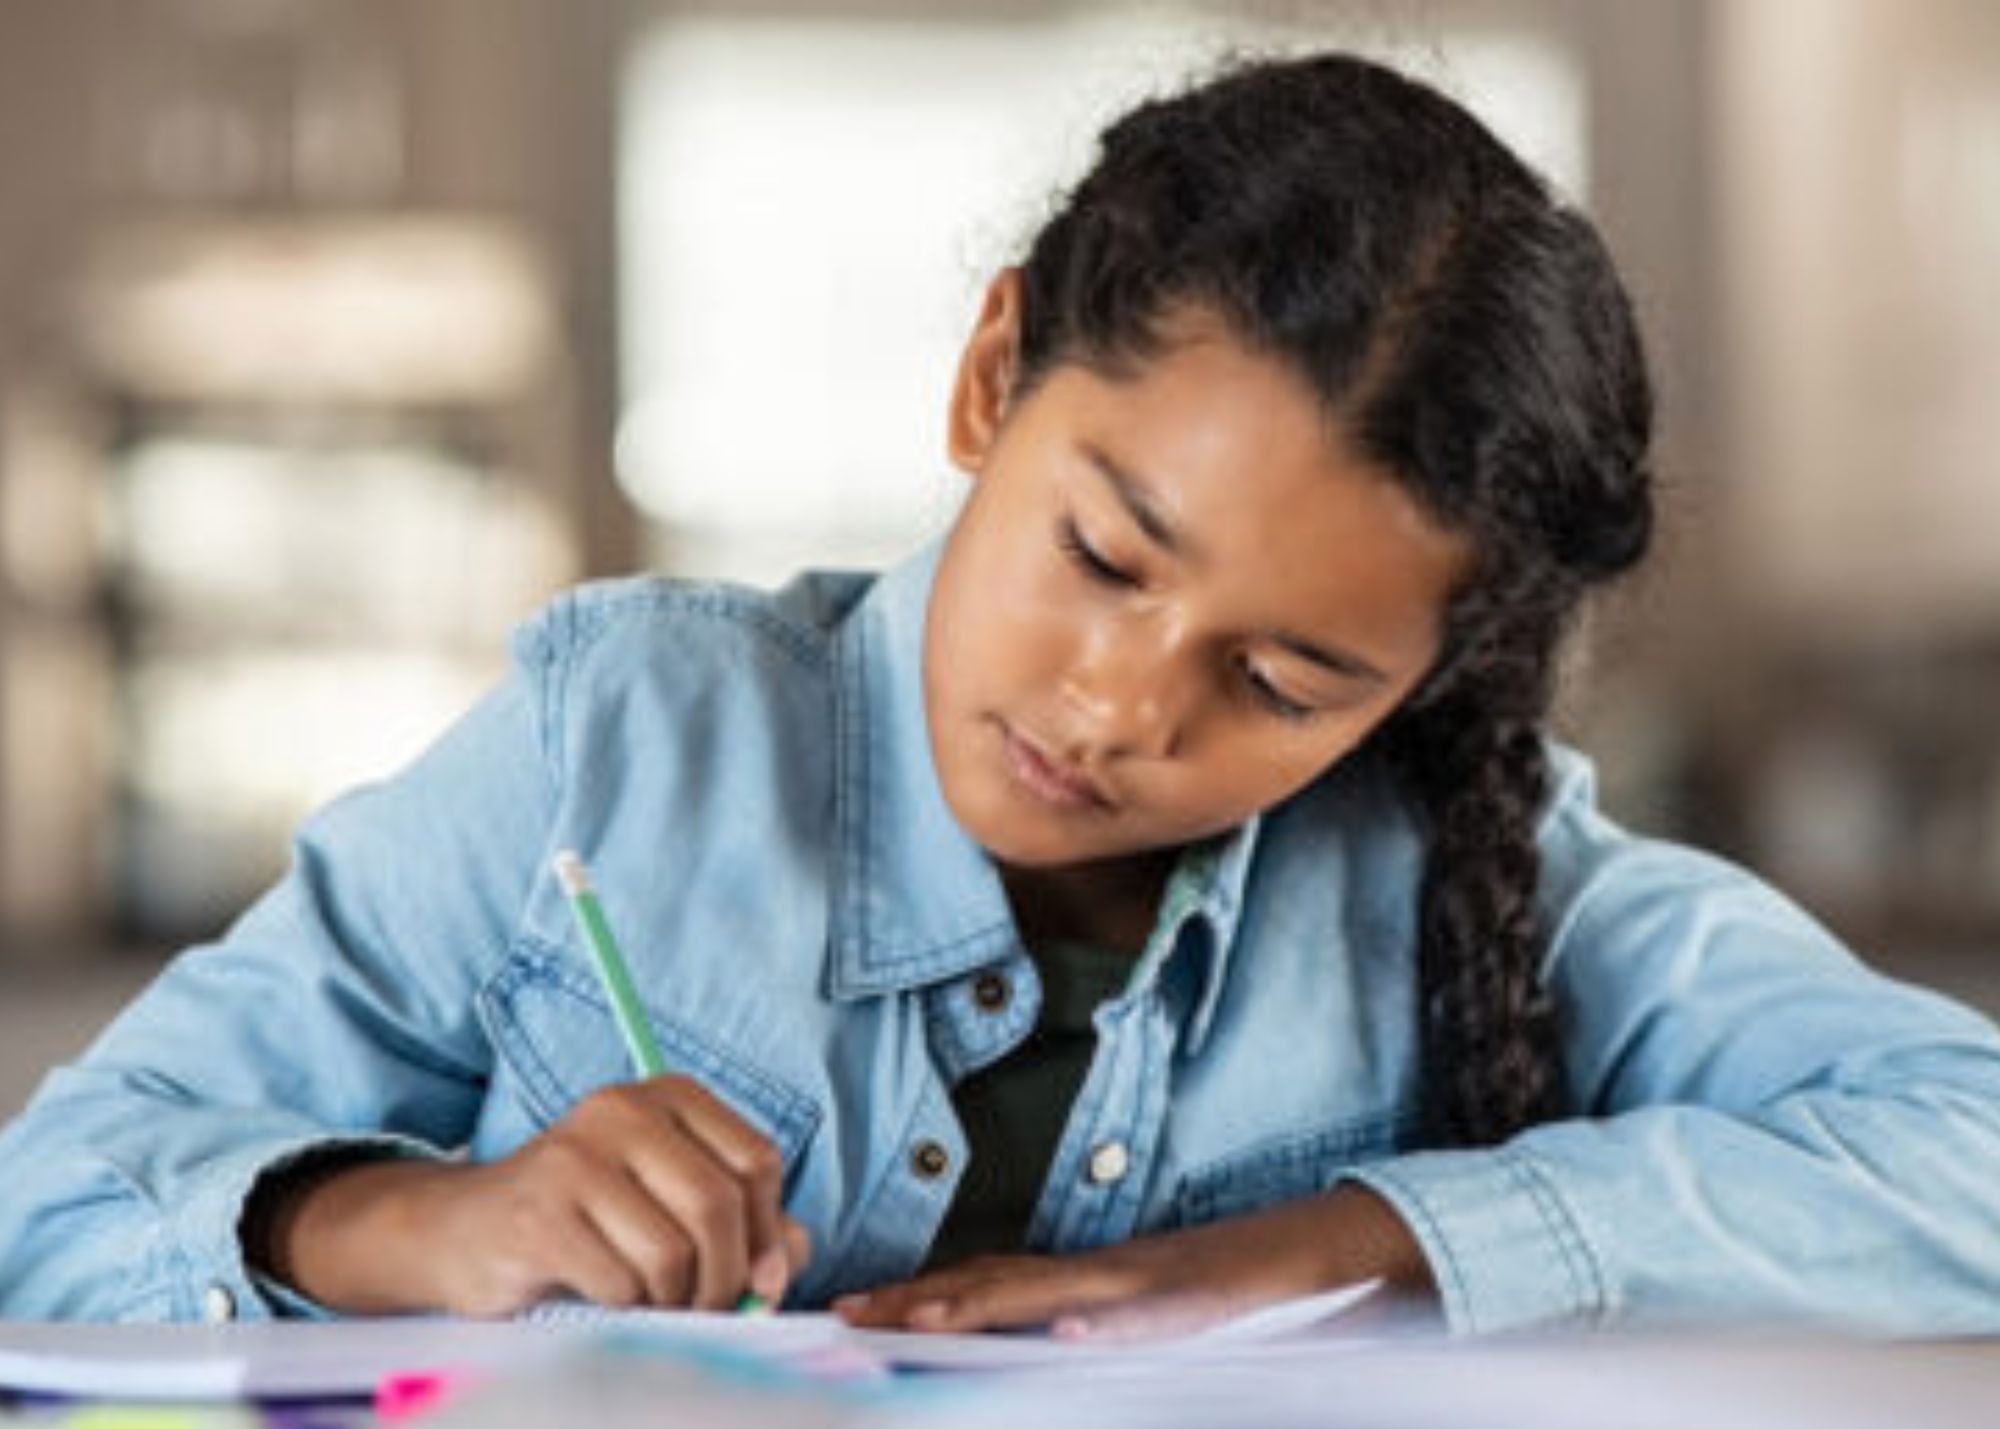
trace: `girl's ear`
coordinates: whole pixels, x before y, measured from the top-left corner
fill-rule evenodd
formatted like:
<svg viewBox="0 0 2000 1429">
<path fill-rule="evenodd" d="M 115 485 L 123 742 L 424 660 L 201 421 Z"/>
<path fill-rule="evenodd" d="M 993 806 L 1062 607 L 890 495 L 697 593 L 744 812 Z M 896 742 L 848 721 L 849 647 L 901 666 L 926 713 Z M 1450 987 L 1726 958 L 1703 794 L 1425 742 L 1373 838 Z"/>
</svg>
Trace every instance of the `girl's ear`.
<svg viewBox="0 0 2000 1429">
<path fill-rule="evenodd" d="M 982 471 L 1005 415 L 1016 375 L 1021 297 L 1021 275 L 1018 267 L 1003 269 L 988 286 L 979 317 L 961 355 L 948 410 L 947 444 L 950 461 L 974 479 Z"/>
</svg>

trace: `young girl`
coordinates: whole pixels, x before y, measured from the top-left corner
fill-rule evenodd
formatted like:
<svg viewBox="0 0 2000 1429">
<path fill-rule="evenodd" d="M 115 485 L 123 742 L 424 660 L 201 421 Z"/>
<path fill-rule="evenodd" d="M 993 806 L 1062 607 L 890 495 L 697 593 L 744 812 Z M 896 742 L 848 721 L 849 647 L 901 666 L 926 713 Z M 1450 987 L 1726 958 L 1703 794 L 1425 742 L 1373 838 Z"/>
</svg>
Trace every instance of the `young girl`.
<svg viewBox="0 0 2000 1429">
<path fill-rule="evenodd" d="M 292 871 L 218 943 L 182 956 L 76 1065 L 56 1070 L 0 1145 L 0 1311 L 19 1316 L 155 1319 L 437 1310 L 497 1316 L 546 1297 L 724 1308 L 747 1289 L 876 1325 L 1124 1330 L 1134 1315 L 1189 1320 L 1371 1276 L 1433 1300 L 1455 1331 L 1723 1317 L 1806 1319 L 1924 1335 L 2000 1328 L 2000 1038 L 1966 1009 L 1871 974 L 1779 895 L 1713 858 L 1624 834 L 1593 809 L 1589 768 L 1542 733 L 1560 641 L 1587 591 L 1636 562 L 1649 538 L 1649 391 L 1627 303 L 1598 237 L 1465 112 L 1426 88 L 1353 58 L 1253 63 L 1113 124 L 1094 169 L 985 299 L 949 399 L 949 450 L 972 490 L 947 539 L 877 579 L 808 575 L 774 595 L 639 579 L 570 593 L 519 632 L 514 675 L 407 772 L 332 805 L 300 833 Z M 591 865 L 672 1073 L 636 1082 L 549 863 L 568 848 Z"/>
</svg>

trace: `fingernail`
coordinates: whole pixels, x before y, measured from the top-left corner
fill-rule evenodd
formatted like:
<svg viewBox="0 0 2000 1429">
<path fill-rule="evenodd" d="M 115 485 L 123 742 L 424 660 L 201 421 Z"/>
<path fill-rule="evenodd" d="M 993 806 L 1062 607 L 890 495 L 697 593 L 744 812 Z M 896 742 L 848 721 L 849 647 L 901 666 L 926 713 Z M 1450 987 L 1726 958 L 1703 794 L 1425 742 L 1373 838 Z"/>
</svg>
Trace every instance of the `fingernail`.
<svg viewBox="0 0 2000 1429">
<path fill-rule="evenodd" d="M 751 1269 L 749 1277 L 750 1288 L 757 1294 L 774 1305 L 782 1299 L 789 1274 L 789 1263 L 784 1248 L 773 1245 L 757 1258 Z"/>
<path fill-rule="evenodd" d="M 844 1315 L 859 1314 L 867 1308 L 870 1302 L 870 1296 L 864 1292 L 855 1292 L 836 1297 L 831 1303 L 831 1308 L 837 1313 Z"/>
<path fill-rule="evenodd" d="M 951 1307 L 948 1302 L 940 1300 L 919 1302 L 909 1313 L 907 1319 L 909 1325 L 926 1329 L 941 1329 L 948 1321 Z"/>
<path fill-rule="evenodd" d="M 1053 1338 L 1065 1340 L 1074 1340 L 1088 1337 L 1092 1331 L 1091 1321 L 1081 1315 L 1065 1315 L 1057 1318 L 1050 1326 L 1050 1333 Z"/>
</svg>

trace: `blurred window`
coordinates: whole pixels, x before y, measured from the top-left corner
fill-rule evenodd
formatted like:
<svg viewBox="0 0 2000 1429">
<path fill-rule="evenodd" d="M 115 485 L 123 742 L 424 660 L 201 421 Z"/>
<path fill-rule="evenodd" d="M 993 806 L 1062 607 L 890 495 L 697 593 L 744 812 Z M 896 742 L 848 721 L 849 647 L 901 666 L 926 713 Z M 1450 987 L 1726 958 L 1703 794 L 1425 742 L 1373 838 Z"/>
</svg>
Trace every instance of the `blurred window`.
<svg viewBox="0 0 2000 1429">
<path fill-rule="evenodd" d="M 1018 256 L 1058 188 L 1086 168 L 1098 128 L 1144 94 L 1174 87 L 1228 47 L 1265 51 L 1344 46 L 1372 51 L 1425 73 L 1459 95 L 1573 194 L 1585 170 L 1583 86 L 1577 59 L 1549 24 L 1484 22 L 1477 28 L 1426 23 L 1419 39 L 1382 31 L 1381 7 L 1319 7 L 1322 20 L 1258 18 L 1258 7 L 1093 6 L 1018 13 L 1001 6 L 840 16 L 822 6 L 794 13 L 661 12 L 635 42 L 623 85 L 619 175 L 623 407 L 618 438 L 619 478 L 650 520 L 652 559 L 674 572 L 772 581 L 805 564 L 882 565 L 943 525 L 960 494 L 943 458 L 943 410 L 957 354 L 989 272 Z"/>
<path fill-rule="evenodd" d="M 528 485 L 441 445 L 413 438 L 369 440 L 346 426 L 310 439 L 291 434 L 247 436 L 165 424 L 126 447 L 116 464 L 109 518 L 122 651 L 117 751 L 116 900 L 125 926 L 153 937 L 212 928 L 278 869 L 286 835 L 305 811 L 412 758 L 495 679 L 502 654 L 492 637 L 560 579 L 566 560 L 559 533 Z"/>
</svg>

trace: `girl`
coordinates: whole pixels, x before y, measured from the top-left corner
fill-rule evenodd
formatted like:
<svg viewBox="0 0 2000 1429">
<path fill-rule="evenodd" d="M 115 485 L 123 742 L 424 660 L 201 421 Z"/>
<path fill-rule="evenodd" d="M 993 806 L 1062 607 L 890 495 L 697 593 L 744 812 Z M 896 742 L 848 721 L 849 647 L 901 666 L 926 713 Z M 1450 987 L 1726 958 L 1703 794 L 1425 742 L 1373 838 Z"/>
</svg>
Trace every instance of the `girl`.
<svg viewBox="0 0 2000 1429">
<path fill-rule="evenodd" d="M 1594 231 L 1457 106 L 1377 66 L 1333 56 L 1251 64 L 1113 124 L 1094 169 L 985 299 L 949 399 L 949 448 L 972 493 L 945 541 L 877 579 L 811 575 L 772 595 L 640 580 L 574 591 L 519 632 L 514 675 L 404 775 L 334 804 L 301 831 L 291 872 L 217 944 L 184 954 L 76 1065 L 55 1071 L 0 1146 L 0 1308 L 15 1315 L 136 1319 L 441 1310 L 501 1315 L 553 1294 L 630 1304 L 727 1306 L 746 1288 L 878 1326 L 1121 1328 L 1135 1314 L 1196 1318 L 1370 1276 L 1434 1301 L 1452 1329 L 1779 1316 L 1916 1334 L 2000 1329 L 2000 1039 L 1968 1010 L 1872 975 L 1780 896 L 1712 858 L 1626 835 L 1593 810 L 1589 769 L 1542 734 L 1559 643 L 1587 591 L 1634 564 L 1649 539 L 1649 391 L 1626 299 Z M 673 1072 L 636 1084 L 548 864 L 580 849 L 624 938 Z"/>
</svg>

